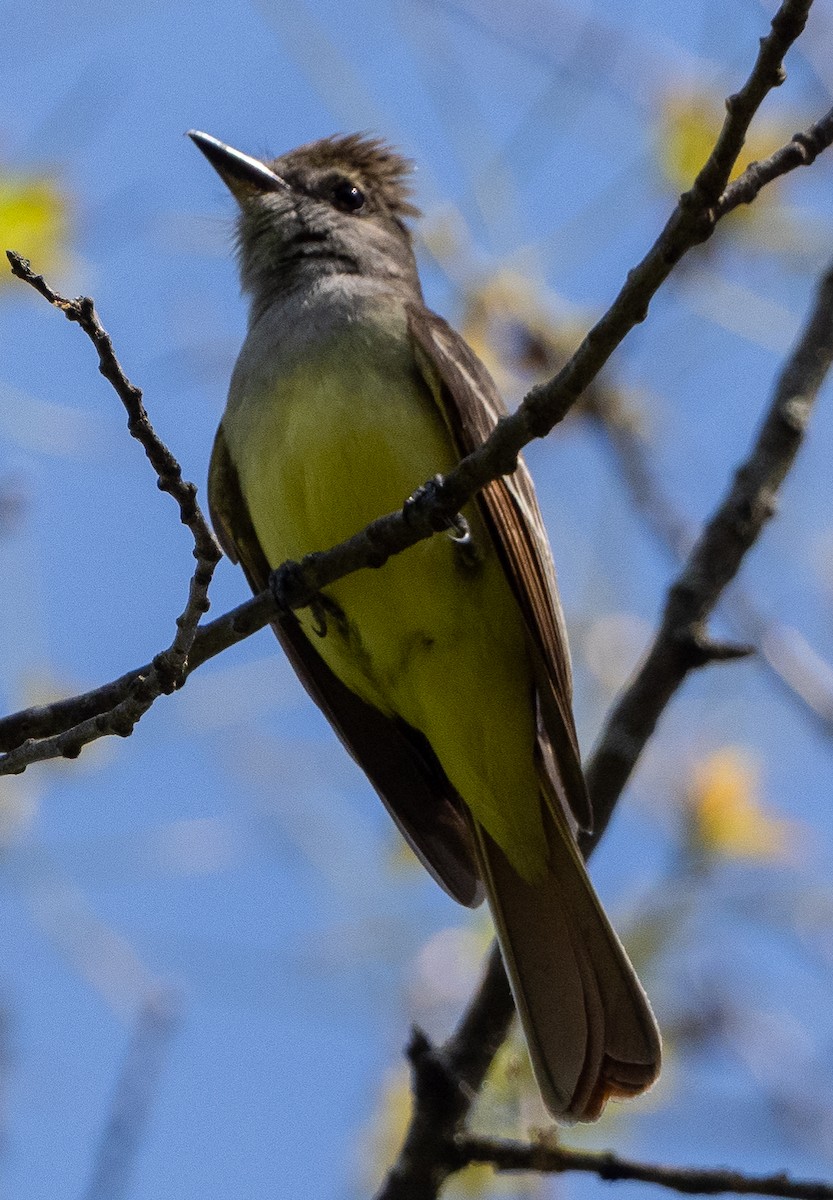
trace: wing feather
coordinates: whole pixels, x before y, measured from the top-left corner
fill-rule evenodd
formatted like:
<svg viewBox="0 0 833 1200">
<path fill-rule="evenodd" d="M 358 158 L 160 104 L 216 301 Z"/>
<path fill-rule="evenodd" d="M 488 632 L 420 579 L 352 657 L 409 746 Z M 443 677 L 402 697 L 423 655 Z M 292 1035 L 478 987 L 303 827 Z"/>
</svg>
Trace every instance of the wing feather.
<svg viewBox="0 0 833 1200">
<path fill-rule="evenodd" d="M 541 760 L 559 798 L 582 828 L 592 828 L 592 812 L 580 763 L 580 755 L 572 713 L 572 675 L 566 632 L 547 535 L 529 472 L 521 459 L 515 472 L 488 485 L 477 498 L 523 614 L 535 670 L 542 733 Z M 485 367 L 451 326 L 424 307 L 408 307 L 409 328 L 415 345 L 418 363 L 441 408 L 462 454 L 468 454 L 482 444 L 507 412 Z"/>
</svg>

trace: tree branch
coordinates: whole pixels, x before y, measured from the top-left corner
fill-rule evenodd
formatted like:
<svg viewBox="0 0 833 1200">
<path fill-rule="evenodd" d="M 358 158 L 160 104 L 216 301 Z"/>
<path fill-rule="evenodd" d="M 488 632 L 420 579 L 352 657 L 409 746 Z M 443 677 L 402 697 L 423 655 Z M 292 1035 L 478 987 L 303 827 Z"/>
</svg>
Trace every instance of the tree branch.
<svg viewBox="0 0 833 1200">
<path fill-rule="evenodd" d="M 469 1137 L 458 1139 L 456 1150 L 459 1157 L 459 1168 L 476 1163 L 489 1163 L 498 1171 L 548 1173 L 579 1172 L 593 1174 L 608 1182 L 628 1180 L 655 1184 L 686 1194 L 712 1195 L 728 1192 L 737 1194 L 785 1197 L 791 1200 L 833 1200 L 833 1185 L 821 1182 L 792 1180 L 784 1173 L 762 1176 L 754 1176 L 731 1170 L 672 1167 L 631 1161 L 612 1154 L 581 1151 L 545 1143 L 526 1143 Z"/>
<path fill-rule="evenodd" d="M 159 489 L 171 495 L 179 506 L 181 522 L 190 530 L 194 541 L 195 557 L 217 563 L 223 554 L 196 500 L 197 489 L 193 483 L 183 480 L 180 464 L 154 431 L 143 402 L 142 391 L 130 382 L 116 356 L 111 339 L 102 325 L 91 298 L 82 296 L 70 301 L 53 291 L 42 276 L 35 273 L 28 261 L 10 249 L 7 255 L 13 275 L 30 285 L 52 305 L 64 313 L 68 320 L 78 324 L 91 341 L 98 355 L 100 372 L 117 393 L 127 413 L 129 432 L 142 446 L 157 476 Z"/>
<path fill-rule="evenodd" d="M 414 1030 L 407 1053 L 411 1065 L 413 1082 L 413 1110 L 406 1137 L 399 1155 L 376 1200 L 429 1200 L 438 1194 L 446 1178 L 458 1168 L 455 1164 L 454 1133 L 461 1128 L 485 1079 L 494 1057 L 508 1034 L 515 1011 L 514 1004 L 498 946 L 493 942 L 482 980 L 453 1034 L 442 1047 L 433 1047 L 421 1031 Z"/>
<path fill-rule="evenodd" d="M 597 821 L 593 834 L 583 839 L 583 849 L 590 850 L 600 839 L 618 798 L 665 706 L 691 670 L 702 664 L 703 651 L 708 652 L 706 624 L 723 591 L 737 573 L 743 558 L 775 511 L 777 492 L 798 453 L 815 399 L 833 360 L 833 265 L 820 282 L 811 316 L 780 376 L 767 413 L 747 459 L 737 471 L 731 488 L 701 533 L 681 573 L 670 589 L 659 631 L 640 671 L 617 702 L 585 771 Z"/>
<path fill-rule="evenodd" d="M 833 143 L 833 108 L 809 129 L 797 133 L 783 146 L 766 160 L 750 163 L 742 174 L 726 188 L 715 207 L 716 219 L 724 216 L 741 205 L 750 204 L 767 184 L 799 167 L 811 165 L 822 151 Z"/>
<path fill-rule="evenodd" d="M 12 273 L 32 287 L 86 333 L 96 350 L 101 374 L 110 382 L 128 413 L 128 431 L 140 442 L 157 476 L 157 487 L 171 495 L 179 507 L 180 518 L 192 534 L 196 564 L 190 583 L 186 606 L 176 620 L 177 629 L 172 643 L 145 668 L 129 675 L 120 689 L 110 684 L 113 703 L 84 720 L 76 714 L 71 724 L 38 741 L 32 736 L 0 759 L 0 774 L 18 773 L 31 763 L 57 757 L 74 758 L 91 741 L 108 734 L 126 736 L 159 696 L 180 688 L 189 670 L 189 658 L 199 623 L 209 607 L 208 588 L 222 553 L 196 501 L 196 485 L 184 480 L 179 463 L 154 431 L 145 409 L 141 391 L 130 382 L 118 361 L 111 340 L 100 321 L 90 297 L 69 300 L 55 293 L 19 254 L 7 250 Z"/>
<path fill-rule="evenodd" d="M 15 712 L 0 720 L 0 751 L 7 751 L 0 758 L 0 775 L 16 773 L 32 763 L 59 756 L 61 741 L 91 731 L 83 743 L 121 730 L 110 728 L 110 715 L 119 712 L 155 673 L 154 660 L 88 692 Z M 272 593 L 264 592 L 211 622 L 197 628 L 184 670 L 184 678 L 206 661 L 262 629 L 278 612 Z M 124 737 L 132 731 L 129 726 L 124 729 Z"/>
<path fill-rule="evenodd" d="M 754 652 L 773 680 L 783 691 L 826 736 L 833 737 L 833 668 L 807 642 L 797 628 L 768 616 L 747 591 L 735 582 L 726 589 L 720 603 L 720 611 L 740 635 L 754 645 Z M 647 443 L 636 428 L 633 418 L 614 389 L 597 386 L 588 390 L 582 400 L 582 414 L 596 427 L 613 457 L 631 501 L 662 548 L 680 562 L 684 561 L 696 542 L 697 529 L 678 509 L 650 461 Z"/>
</svg>

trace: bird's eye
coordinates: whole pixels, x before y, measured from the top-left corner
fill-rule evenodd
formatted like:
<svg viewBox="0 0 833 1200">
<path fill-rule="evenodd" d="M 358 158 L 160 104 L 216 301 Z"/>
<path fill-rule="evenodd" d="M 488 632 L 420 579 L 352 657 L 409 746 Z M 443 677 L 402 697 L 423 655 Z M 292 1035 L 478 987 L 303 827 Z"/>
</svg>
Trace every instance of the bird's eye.
<svg viewBox="0 0 833 1200">
<path fill-rule="evenodd" d="M 332 193 L 333 203 L 344 212 L 358 212 L 364 205 L 366 200 L 365 195 L 360 188 L 348 180 L 342 180 L 335 184 Z"/>
</svg>

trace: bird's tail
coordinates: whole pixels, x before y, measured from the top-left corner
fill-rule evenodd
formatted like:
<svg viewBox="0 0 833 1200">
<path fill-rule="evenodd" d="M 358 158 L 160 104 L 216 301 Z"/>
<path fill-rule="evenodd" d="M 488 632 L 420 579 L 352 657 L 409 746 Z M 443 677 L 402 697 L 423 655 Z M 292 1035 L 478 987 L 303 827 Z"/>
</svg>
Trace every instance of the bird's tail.
<svg viewBox="0 0 833 1200">
<path fill-rule="evenodd" d="M 650 1087 L 659 1073 L 661 1054 L 660 1035 L 651 1007 L 631 964 L 599 902 L 565 819 L 543 800 L 549 845 L 549 871 L 541 881 L 524 881 L 483 827 L 476 826 L 478 857 L 498 937 L 535 1074 L 545 1104 L 554 1117 L 566 1123 L 598 1119 L 608 1098 L 635 1096 Z"/>
</svg>

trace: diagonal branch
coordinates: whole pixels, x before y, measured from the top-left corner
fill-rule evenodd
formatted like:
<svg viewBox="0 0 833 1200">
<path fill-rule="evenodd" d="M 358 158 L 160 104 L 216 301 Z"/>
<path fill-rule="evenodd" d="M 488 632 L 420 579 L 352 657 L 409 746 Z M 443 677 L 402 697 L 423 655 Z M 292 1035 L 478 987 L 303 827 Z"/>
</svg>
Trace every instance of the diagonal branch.
<svg viewBox="0 0 833 1200">
<path fill-rule="evenodd" d="M 167 1053 L 179 1021 L 179 997 L 172 988 L 160 985 L 144 997 L 138 1013 L 129 1048 L 117 1080 L 109 1112 L 96 1149 L 91 1176 L 83 1192 L 82 1200 L 118 1200 L 127 1195 L 130 1179 L 145 1132 Z"/>
<path fill-rule="evenodd" d="M 68 732 L 111 712 L 127 698 L 139 684 L 154 671 L 154 663 L 149 662 L 97 688 L 74 696 L 18 711 L 0 719 L 0 751 L 6 752 L 0 760 L 0 774 L 13 772 L 36 760 L 34 756 L 41 741 L 50 742 Z M 185 668 L 185 677 L 205 662 L 263 628 L 276 615 L 276 603 L 269 592 L 264 592 L 211 622 L 198 626 Z M 54 752 L 43 757 L 56 757 Z"/>
<path fill-rule="evenodd" d="M 689 673 L 708 657 L 710 646 L 705 630 L 707 619 L 776 508 L 776 495 L 800 448 L 813 406 L 833 360 L 833 265 L 820 282 L 811 316 L 780 376 L 767 413 L 747 459 L 737 470 L 732 486 L 698 538 L 681 573 L 669 592 L 659 631 L 643 665 L 614 708 L 585 772 L 597 822 L 595 832 L 583 842 L 585 851 L 596 845 L 638 758 L 666 705 Z"/>
<path fill-rule="evenodd" d="M 797 628 L 766 614 L 748 591 L 735 582 L 725 589 L 719 609 L 734 629 L 753 644 L 757 660 L 765 666 L 772 680 L 825 735 L 833 737 L 833 668 L 810 645 Z M 659 544 L 677 562 L 682 563 L 696 542 L 697 531 L 692 522 L 685 518 L 662 483 L 650 459 L 648 443 L 635 426 L 633 416 L 612 388 L 595 387 L 588 390 L 582 400 L 582 414 L 598 429 L 606 449 L 610 451 L 632 503 Z"/>
<path fill-rule="evenodd" d="M 158 478 L 158 488 L 171 495 L 179 506 L 181 522 L 187 526 L 193 537 L 196 557 L 218 561 L 222 555 L 212 532 L 196 501 L 196 486 L 184 480 L 179 463 L 154 430 L 144 406 L 142 392 L 127 377 L 116 356 L 111 339 L 102 325 L 91 298 L 82 296 L 70 301 L 53 291 L 42 276 L 35 273 L 23 257 L 9 250 L 7 255 L 13 275 L 31 286 L 52 305 L 64 313 L 68 320 L 78 324 L 91 341 L 98 355 L 100 372 L 112 386 L 122 402 L 128 417 L 128 431 L 142 446 Z"/>
</svg>

